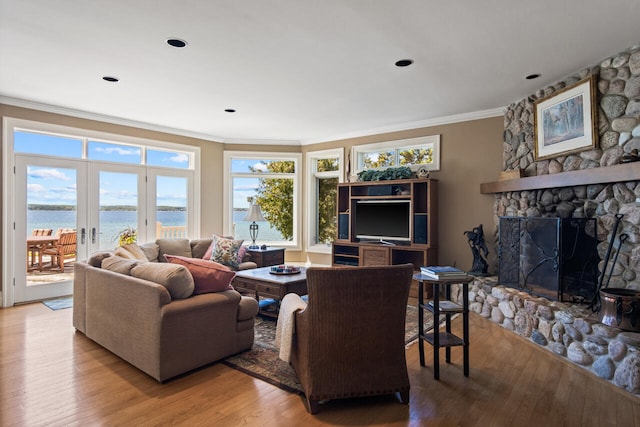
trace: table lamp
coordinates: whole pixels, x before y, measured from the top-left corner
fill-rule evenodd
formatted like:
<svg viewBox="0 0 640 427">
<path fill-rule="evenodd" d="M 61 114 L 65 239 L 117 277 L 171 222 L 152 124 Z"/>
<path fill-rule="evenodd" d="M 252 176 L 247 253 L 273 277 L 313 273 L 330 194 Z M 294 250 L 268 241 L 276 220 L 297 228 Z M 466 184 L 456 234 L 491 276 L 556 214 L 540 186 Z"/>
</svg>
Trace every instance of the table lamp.
<svg viewBox="0 0 640 427">
<path fill-rule="evenodd" d="M 262 214 L 261 209 L 259 205 L 255 203 L 251 205 L 247 215 L 242 221 L 252 221 L 249 227 L 250 235 L 253 243 L 248 247 L 251 249 L 257 249 L 259 246 L 255 244 L 258 234 L 258 230 L 259 226 L 256 222 L 266 221 L 265 220 Z"/>
</svg>

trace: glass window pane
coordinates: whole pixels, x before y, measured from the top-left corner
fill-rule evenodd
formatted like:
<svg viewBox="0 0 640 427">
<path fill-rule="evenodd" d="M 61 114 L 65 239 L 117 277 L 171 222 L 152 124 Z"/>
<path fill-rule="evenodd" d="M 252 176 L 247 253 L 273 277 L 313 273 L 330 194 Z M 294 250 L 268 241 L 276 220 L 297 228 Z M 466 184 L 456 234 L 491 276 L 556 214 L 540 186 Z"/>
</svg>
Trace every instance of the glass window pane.
<svg viewBox="0 0 640 427">
<path fill-rule="evenodd" d="M 295 162 L 293 161 L 274 160 L 256 159 L 231 159 L 231 167 L 232 173 L 253 173 L 257 174 L 280 173 L 295 173 Z"/>
<path fill-rule="evenodd" d="M 331 158 L 317 159 L 316 164 L 316 171 L 319 172 L 339 171 L 339 160 L 336 156 L 336 158 Z"/>
<path fill-rule="evenodd" d="M 64 230 L 75 230 L 77 222 L 77 170 L 57 167 L 45 167 L 29 165 L 27 169 L 27 205 L 26 222 L 27 240 L 32 236 L 57 236 Z M 55 269 L 55 257 L 45 253 L 44 249 L 49 249 L 53 242 L 45 242 L 29 245 L 27 255 L 27 271 L 39 270 L 39 271 Z M 27 275 L 27 286 L 43 285 L 42 276 Z M 76 253 L 70 253 L 64 263 L 65 273 L 73 272 L 73 259 Z M 51 282 L 65 280 L 63 276 L 50 276 Z"/>
<path fill-rule="evenodd" d="M 172 239 L 187 238 L 188 234 L 187 219 L 187 202 L 188 180 L 184 177 L 176 177 L 158 176 L 156 180 L 156 238 L 167 238 Z"/>
<path fill-rule="evenodd" d="M 190 154 L 182 152 L 170 151 L 147 149 L 146 154 L 146 164 L 152 166 L 158 166 L 185 169 L 190 169 Z"/>
<path fill-rule="evenodd" d="M 137 164 L 141 164 L 141 148 L 133 146 L 101 142 L 93 141 L 88 141 L 88 158 L 92 160 L 101 160 L 119 163 Z"/>
<path fill-rule="evenodd" d="M 293 187 L 293 179 L 287 179 L 233 178 L 233 234 L 236 239 L 243 239 L 247 243 L 252 242 L 249 231 L 250 221 L 244 220 L 252 203 L 257 203 L 261 208 L 261 212 L 266 221 L 257 221 L 258 231 L 256 244 L 273 243 L 282 242 L 291 240 L 292 233 Z"/>
<path fill-rule="evenodd" d="M 118 240 L 121 233 L 126 230 L 134 231 L 137 229 L 138 197 L 137 191 L 138 185 L 138 174 L 99 171 L 99 236 L 99 250 L 110 250 L 119 244 Z"/>
<path fill-rule="evenodd" d="M 317 227 L 317 239 L 316 244 L 330 244 L 334 239 L 336 235 L 336 205 L 338 178 L 323 178 L 317 180 L 317 193 L 318 195 L 316 211 L 317 215 L 316 221 Z"/>
<path fill-rule="evenodd" d="M 75 158 L 82 158 L 82 140 L 66 137 L 36 133 L 21 131 L 14 131 L 14 152 L 21 153 L 37 154 L 53 156 Z"/>
<path fill-rule="evenodd" d="M 433 148 L 424 146 L 422 147 L 415 147 L 402 149 L 399 151 L 400 165 L 406 166 L 422 164 L 429 164 L 433 163 Z"/>
<path fill-rule="evenodd" d="M 368 169 L 373 168 L 391 167 L 395 165 L 395 150 L 390 150 L 386 151 L 377 151 L 373 152 L 361 153 L 363 166 Z"/>
</svg>

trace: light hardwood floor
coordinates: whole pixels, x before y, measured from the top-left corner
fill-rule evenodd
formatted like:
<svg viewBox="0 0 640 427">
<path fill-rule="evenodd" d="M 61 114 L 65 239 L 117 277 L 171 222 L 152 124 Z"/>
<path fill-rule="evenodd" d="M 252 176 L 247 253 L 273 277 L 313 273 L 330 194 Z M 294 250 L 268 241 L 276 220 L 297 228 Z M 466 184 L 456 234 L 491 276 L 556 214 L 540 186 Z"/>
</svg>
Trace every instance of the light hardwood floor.
<svg viewBox="0 0 640 427">
<path fill-rule="evenodd" d="M 311 416 L 305 410 L 301 398 L 218 363 L 209 366 L 164 384 L 160 384 L 75 331 L 71 325 L 72 309 L 53 311 L 39 303 L 0 310 L 0 426 L 186 425 L 193 426 L 313 426 L 329 425 L 348 426 L 368 425 L 387 426 L 640 426 L 640 399 L 625 392 L 570 364 L 529 342 L 476 315 L 471 316 L 470 378 L 462 375 L 461 348 L 452 349 L 452 365 L 441 364 L 441 381 L 433 380 L 431 365 L 419 367 L 417 345 L 407 348 L 407 360 L 411 382 L 410 405 L 402 405 L 392 396 L 334 401 L 324 404 L 319 415 Z M 433 357 L 431 347 L 426 345 L 427 362 Z M 455 319 L 453 328 L 459 331 L 461 320 Z"/>
</svg>

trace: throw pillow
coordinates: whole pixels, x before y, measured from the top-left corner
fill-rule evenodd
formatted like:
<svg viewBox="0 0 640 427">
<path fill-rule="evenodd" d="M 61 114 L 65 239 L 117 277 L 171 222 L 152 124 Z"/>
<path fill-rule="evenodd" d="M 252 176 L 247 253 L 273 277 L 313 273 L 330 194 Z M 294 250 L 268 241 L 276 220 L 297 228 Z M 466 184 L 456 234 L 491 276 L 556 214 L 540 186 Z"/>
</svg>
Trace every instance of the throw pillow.
<svg viewBox="0 0 640 427">
<path fill-rule="evenodd" d="M 245 246 L 240 246 L 239 250 L 238 251 L 238 264 L 243 264 L 241 263 L 245 262 L 245 258 L 247 255 L 247 249 L 249 249 Z M 211 243 L 202 257 L 202 259 L 209 260 L 211 260 L 214 244 L 213 240 L 212 239 Z M 223 235 L 224 238 L 233 239 L 232 237 L 224 237 Z"/>
<path fill-rule="evenodd" d="M 190 297 L 193 293 L 195 287 L 193 278 L 190 272 L 184 266 L 166 263 L 154 263 L 146 262 L 138 265 L 131 269 L 131 276 L 149 281 L 154 282 L 165 287 L 173 299 L 181 299 Z"/>
<path fill-rule="evenodd" d="M 100 251 L 102 252 L 97 252 L 92 254 L 87 261 L 88 264 L 94 267 L 96 267 L 100 268 L 101 264 L 104 259 L 114 255 L 112 252 L 104 251 Z"/>
<path fill-rule="evenodd" d="M 228 267 L 212 261 L 194 258 L 188 258 L 170 255 L 164 255 L 169 263 L 181 265 L 187 268 L 193 277 L 195 286 L 194 294 L 199 294 L 224 291 L 232 289 L 231 282 L 235 276 L 235 272 L 231 271 Z"/>
<path fill-rule="evenodd" d="M 243 243 L 243 240 L 234 240 L 218 236 L 214 236 L 213 243 L 213 251 L 210 260 L 217 262 L 234 270 L 237 270 L 239 265 L 238 258 L 238 252 Z"/>
<path fill-rule="evenodd" d="M 238 263 L 240 264 L 244 262 L 245 261 L 244 259 L 247 253 L 247 248 L 246 246 L 242 246 L 239 248 L 238 255 Z"/>
<path fill-rule="evenodd" d="M 115 255 L 103 259 L 101 264 L 101 268 L 118 273 L 126 275 L 131 275 L 131 269 L 143 262 L 147 261 L 136 260 L 125 258 Z"/>
</svg>

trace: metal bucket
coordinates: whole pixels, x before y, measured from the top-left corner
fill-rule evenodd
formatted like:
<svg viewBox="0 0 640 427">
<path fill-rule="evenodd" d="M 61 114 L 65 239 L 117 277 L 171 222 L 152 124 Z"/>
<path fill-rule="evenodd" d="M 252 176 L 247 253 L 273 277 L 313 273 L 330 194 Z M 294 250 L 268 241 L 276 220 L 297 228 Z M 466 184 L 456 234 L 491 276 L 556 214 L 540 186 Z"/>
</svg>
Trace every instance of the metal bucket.
<svg viewBox="0 0 640 427">
<path fill-rule="evenodd" d="M 640 332 L 640 290 L 623 289 L 609 288 L 608 289 L 600 290 L 601 306 L 599 314 L 600 320 L 603 324 L 619 328 L 626 331 Z"/>
</svg>

